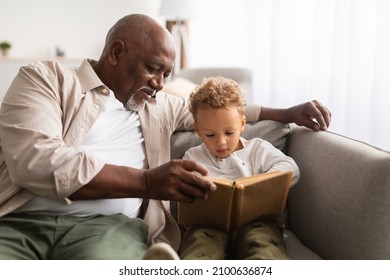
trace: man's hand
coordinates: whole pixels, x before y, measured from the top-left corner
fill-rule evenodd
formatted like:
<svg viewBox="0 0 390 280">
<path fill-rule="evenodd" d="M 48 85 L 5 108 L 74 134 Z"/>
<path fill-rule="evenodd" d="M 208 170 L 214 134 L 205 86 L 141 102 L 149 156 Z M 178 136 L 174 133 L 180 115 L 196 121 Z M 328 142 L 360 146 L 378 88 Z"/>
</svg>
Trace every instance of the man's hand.
<svg viewBox="0 0 390 280">
<path fill-rule="evenodd" d="M 153 169 L 144 171 L 144 178 L 145 186 L 149 198 L 161 200 L 170 200 L 188 202 L 192 202 L 196 199 L 205 199 L 210 191 L 214 191 L 216 189 L 216 185 L 210 181 L 202 177 L 208 173 L 207 169 L 202 165 L 190 160 L 174 160 L 170 162 Z"/>
<path fill-rule="evenodd" d="M 321 130 L 327 130 L 330 124 L 331 120 L 331 113 L 324 105 L 314 99 L 313 101 L 304 103 L 287 109 L 289 116 L 290 114 L 291 121 L 301 126 L 305 126 L 312 129 L 316 131 Z"/>
<path fill-rule="evenodd" d="M 301 126 L 305 126 L 316 131 L 321 130 L 327 130 L 330 124 L 331 120 L 331 112 L 323 105 L 319 102 L 315 100 L 304 103 L 285 109 L 276 109 L 274 108 L 262 107 L 260 115 L 258 120 L 273 120 L 286 123 L 295 123 Z"/>
</svg>

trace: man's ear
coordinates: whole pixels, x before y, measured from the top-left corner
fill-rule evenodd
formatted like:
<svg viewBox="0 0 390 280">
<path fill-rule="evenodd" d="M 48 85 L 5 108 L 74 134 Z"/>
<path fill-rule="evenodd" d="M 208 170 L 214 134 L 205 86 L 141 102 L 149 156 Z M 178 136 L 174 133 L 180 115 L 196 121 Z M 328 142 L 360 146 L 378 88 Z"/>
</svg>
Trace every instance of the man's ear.
<svg viewBox="0 0 390 280">
<path fill-rule="evenodd" d="M 113 42 L 113 43 L 110 48 L 108 56 L 109 56 L 109 62 L 113 65 L 117 65 L 120 58 L 124 55 L 125 49 L 126 48 L 125 43 L 121 40 L 120 40 Z"/>
</svg>

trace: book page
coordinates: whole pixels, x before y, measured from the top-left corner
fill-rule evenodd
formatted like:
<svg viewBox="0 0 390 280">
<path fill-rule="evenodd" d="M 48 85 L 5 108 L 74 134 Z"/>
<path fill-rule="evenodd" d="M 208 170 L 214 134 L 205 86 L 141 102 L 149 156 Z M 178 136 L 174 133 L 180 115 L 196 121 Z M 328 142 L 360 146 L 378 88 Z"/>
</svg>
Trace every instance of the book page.
<svg viewBox="0 0 390 280">
<path fill-rule="evenodd" d="M 283 174 L 291 172 L 289 171 L 273 171 L 275 172 L 263 173 L 245 177 L 238 178 L 235 182 L 238 186 L 242 186 L 249 185 L 253 183 L 268 180 L 271 178 L 280 176 Z"/>
</svg>

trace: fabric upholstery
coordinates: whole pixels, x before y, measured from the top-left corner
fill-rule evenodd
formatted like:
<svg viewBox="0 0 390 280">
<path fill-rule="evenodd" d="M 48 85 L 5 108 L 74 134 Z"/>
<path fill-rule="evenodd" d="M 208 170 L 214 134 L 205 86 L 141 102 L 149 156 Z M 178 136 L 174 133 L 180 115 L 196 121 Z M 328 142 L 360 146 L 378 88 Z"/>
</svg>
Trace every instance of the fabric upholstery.
<svg viewBox="0 0 390 280">
<path fill-rule="evenodd" d="M 366 144 L 335 134 L 327 132 L 312 132 L 306 128 L 294 128 L 289 140 L 288 155 L 294 158 L 301 170 L 301 177 L 299 182 L 290 192 L 288 202 L 289 228 L 303 243 L 325 259 L 390 259 L 390 153 L 375 148 Z"/>
<path fill-rule="evenodd" d="M 197 85 L 189 80 L 181 77 L 177 77 L 165 83 L 163 88 L 162 91 L 182 98 L 187 99 L 192 91 L 194 90 Z"/>
</svg>

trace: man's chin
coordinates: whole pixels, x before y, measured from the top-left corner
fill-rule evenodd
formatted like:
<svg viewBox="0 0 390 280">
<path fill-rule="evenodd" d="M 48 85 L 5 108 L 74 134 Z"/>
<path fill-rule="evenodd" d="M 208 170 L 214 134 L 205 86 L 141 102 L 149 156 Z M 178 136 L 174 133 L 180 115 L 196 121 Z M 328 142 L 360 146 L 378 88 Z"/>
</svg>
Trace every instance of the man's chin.
<svg viewBox="0 0 390 280">
<path fill-rule="evenodd" d="M 130 111 L 137 112 L 138 112 L 144 109 L 145 107 L 145 103 L 139 104 L 131 104 L 127 103 L 126 105 L 126 109 Z"/>
<path fill-rule="evenodd" d="M 145 107 L 145 105 L 149 98 L 149 96 L 148 96 L 142 92 L 138 92 L 138 94 L 132 94 L 128 100 L 125 107 L 126 107 L 127 110 L 135 112 L 138 112 L 144 109 Z"/>
</svg>

